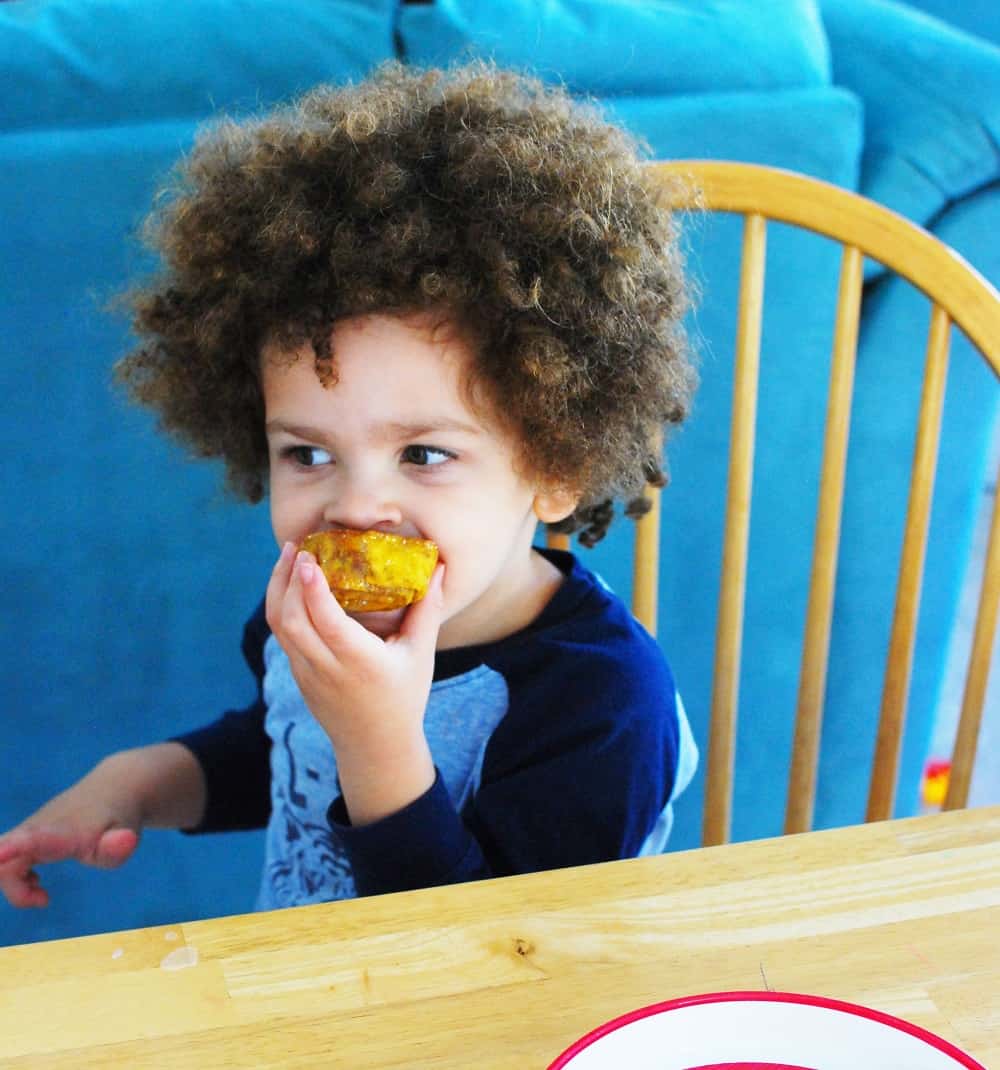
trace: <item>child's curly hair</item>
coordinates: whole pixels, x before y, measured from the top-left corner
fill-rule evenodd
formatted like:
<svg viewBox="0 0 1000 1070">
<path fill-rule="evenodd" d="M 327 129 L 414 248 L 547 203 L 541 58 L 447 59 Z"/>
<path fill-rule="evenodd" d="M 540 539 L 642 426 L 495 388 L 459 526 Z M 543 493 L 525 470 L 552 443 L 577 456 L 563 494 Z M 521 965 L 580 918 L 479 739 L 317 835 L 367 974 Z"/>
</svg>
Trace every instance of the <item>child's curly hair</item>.
<svg viewBox="0 0 1000 1070">
<path fill-rule="evenodd" d="M 116 373 L 134 399 L 159 411 L 161 427 L 186 442 L 197 456 L 223 458 L 230 489 L 254 503 L 264 495 L 268 463 L 259 372 L 260 349 L 267 342 L 289 350 L 311 342 L 322 382 L 336 381 L 330 329 L 339 318 L 368 313 L 441 312 L 475 339 L 474 383 L 518 438 L 527 471 L 581 494 L 580 507 L 558 527 L 592 546 L 607 530 L 615 497 L 625 498 L 635 516 L 646 481 L 665 483 L 660 457 L 663 427 L 685 417 L 696 379 L 679 322 L 687 301 L 674 225 L 649 184 L 632 138 L 588 108 L 534 79 L 476 63 L 447 72 L 385 65 L 356 87 L 315 89 L 290 106 L 248 123 L 225 122 L 202 135 L 148 226 L 149 241 L 163 255 L 164 273 L 128 295 L 141 345 L 118 363 Z"/>
</svg>

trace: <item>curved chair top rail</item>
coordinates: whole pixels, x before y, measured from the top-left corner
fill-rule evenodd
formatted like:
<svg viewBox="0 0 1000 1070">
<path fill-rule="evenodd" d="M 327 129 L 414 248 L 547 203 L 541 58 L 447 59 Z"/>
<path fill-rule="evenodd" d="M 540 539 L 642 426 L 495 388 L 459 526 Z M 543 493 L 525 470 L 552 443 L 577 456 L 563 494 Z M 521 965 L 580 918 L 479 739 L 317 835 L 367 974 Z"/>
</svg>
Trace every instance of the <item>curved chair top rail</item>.
<svg viewBox="0 0 1000 1070">
<path fill-rule="evenodd" d="M 874 201 L 828 182 L 773 167 L 704 160 L 677 160 L 648 164 L 652 172 L 673 179 L 663 185 L 668 205 L 676 210 L 709 210 L 760 215 L 773 220 L 796 225 L 849 245 L 901 275 L 939 305 L 981 351 L 1000 378 L 1000 292 L 955 251 L 913 222 Z"/>
</svg>

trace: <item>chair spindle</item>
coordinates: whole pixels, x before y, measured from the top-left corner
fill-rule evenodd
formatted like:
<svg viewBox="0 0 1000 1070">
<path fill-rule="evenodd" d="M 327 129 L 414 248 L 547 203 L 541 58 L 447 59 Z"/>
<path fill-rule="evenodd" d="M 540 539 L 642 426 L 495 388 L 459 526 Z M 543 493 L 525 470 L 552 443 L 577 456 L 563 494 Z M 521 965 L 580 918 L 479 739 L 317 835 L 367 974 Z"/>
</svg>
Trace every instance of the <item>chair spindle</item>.
<svg viewBox="0 0 1000 1070">
<path fill-rule="evenodd" d="M 812 826 L 820 735 L 822 721 L 838 555 L 851 406 L 863 284 L 863 255 L 857 247 L 848 245 L 843 250 L 835 324 L 819 500 L 799 687 L 793 749 L 784 829 L 786 833 L 806 831 Z"/>
<path fill-rule="evenodd" d="M 951 771 L 943 809 L 964 808 L 967 804 L 989 675 L 1000 600 L 1000 487 L 995 493 L 991 526 L 963 701 L 952 757 Z"/>
<path fill-rule="evenodd" d="M 738 314 L 723 560 L 716 638 L 708 754 L 703 842 L 707 845 L 727 842 L 730 835 L 732 788 L 749 528 L 765 270 L 766 220 L 760 213 L 746 213 L 744 224 Z"/>
<path fill-rule="evenodd" d="M 909 688 L 941 422 L 948 356 L 951 319 L 938 303 L 932 309 L 920 410 L 896 598 L 866 816 L 866 821 L 883 820 L 891 816 L 895 795 L 900 748 Z"/>
</svg>

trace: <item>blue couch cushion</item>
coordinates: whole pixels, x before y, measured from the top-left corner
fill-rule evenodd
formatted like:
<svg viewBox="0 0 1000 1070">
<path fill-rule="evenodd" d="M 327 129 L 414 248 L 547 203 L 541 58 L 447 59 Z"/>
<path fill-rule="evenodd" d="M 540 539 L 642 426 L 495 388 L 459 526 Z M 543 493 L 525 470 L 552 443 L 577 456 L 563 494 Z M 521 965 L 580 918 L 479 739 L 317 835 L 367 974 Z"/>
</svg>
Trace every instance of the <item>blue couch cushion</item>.
<svg viewBox="0 0 1000 1070">
<path fill-rule="evenodd" d="M 340 82 L 363 76 L 374 64 L 395 56 L 392 37 L 393 0 L 211 0 L 174 4 L 165 18 L 160 5 L 142 0 L 22 0 L 0 6 L 0 68 L 4 73 L 4 88 L 0 100 L 0 130 L 99 125 L 208 115 L 217 111 L 244 112 L 284 100 L 322 81 Z"/>
<path fill-rule="evenodd" d="M 853 93 L 831 86 L 773 92 L 740 92 L 695 94 L 666 99 L 654 96 L 613 97 L 604 101 L 607 117 L 624 125 L 645 142 L 654 159 L 712 158 L 729 159 L 790 168 L 855 190 L 862 152 L 863 107 Z M 813 135 L 816 129 L 823 129 L 823 138 Z"/>
<path fill-rule="evenodd" d="M 1000 10 L 995 0 L 964 0 L 959 4 L 952 0 L 907 0 L 909 6 L 920 9 L 967 32 L 1000 45 Z"/>
<path fill-rule="evenodd" d="M 435 0 L 434 4 L 403 6 L 397 28 L 403 57 L 412 64 L 442 64 L 473 55 L 492 57 L 499 65 L 533 69 L 541 77 L 558 78 L 575 91 L 601 95 L 768 89 L 823 85 L 831 81 L 827 43 L 815 0 L 674 0 L 639 3 L 628 0 L 515 0 L 491 6 L 478 0 Z"/>
<path fill-rule="evenodd" d="M 908 6 L 888 0 L 823 0 L 822 11 L 831 47 L 834 81 L 857 92 L 866 102 L 865 146 L 860 187 L 864 194 L 925 225 L 948 204 L 1000 177 L 1000 49 Z"/>
</svg>

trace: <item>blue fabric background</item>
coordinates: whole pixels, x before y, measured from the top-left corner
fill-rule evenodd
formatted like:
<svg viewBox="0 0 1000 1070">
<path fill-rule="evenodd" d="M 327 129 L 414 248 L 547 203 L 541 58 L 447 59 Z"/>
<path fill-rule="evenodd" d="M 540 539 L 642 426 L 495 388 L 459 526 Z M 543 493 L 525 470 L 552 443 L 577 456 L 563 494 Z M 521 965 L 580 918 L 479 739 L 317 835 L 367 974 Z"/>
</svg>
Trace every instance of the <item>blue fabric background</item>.
<svg viewBox="0 0 1000 1070">
<path fill-rule="evenodd" d="M 0 98 L 0 130 L 48 127 L 99 126 L 150 120 L 200 119 L 220 110 L 240 114 L 285 100 L 324 80 L 340 81 L 362 77 L 374 62 L 393 56 L 394 0 L 284 0 L 207 0 L 163 6 L 131 0 L 20 0 L 0 7 L 0 68 L 4 73 L 4 90 Z"/>
<path fill-rule="evenodd" d="M 1000 163 L 1000 49 L 901 3 L 872 3 L 868 0 L 823 0 L 825 24 L 834 48 L 834 76 L 837 83 L 862 94 L 865 100 L 865 141 L 860 188 L 870 197 L 922 224 L 928 224 L 943 207 L 994 180 Z"/>
<path fill-rule="evenodd" d="M 661 0 L 639 3 L 623 0 L 517 0 L 489 5 L 473 0 L 437 0 L 432 4 L 401 7 L 398 28 L 402 54 L 408 62 L 419 65 L 447 63 L 460 56 L 487 55 L 499 64 L 530 68 L 541 76 L 562 81 L 574 91 L 603 96 L 642 94 L 790 88 L 828 84 L 830 53 L 815 0 L 758 0 L 751 6 L 743 0 Z"/>
</svg>

